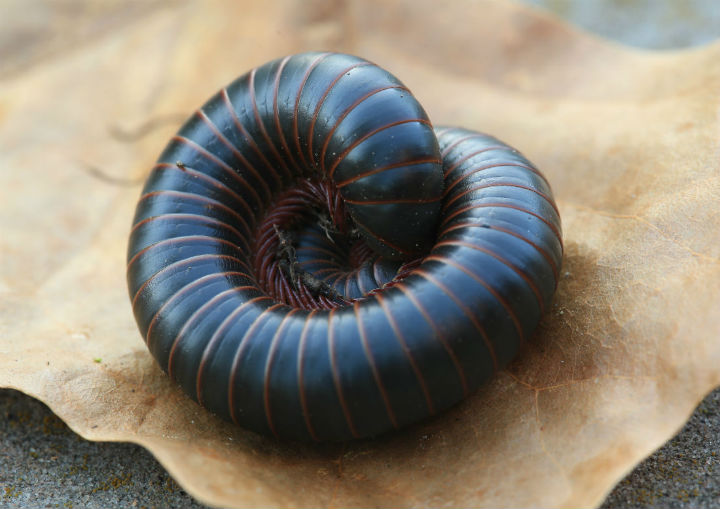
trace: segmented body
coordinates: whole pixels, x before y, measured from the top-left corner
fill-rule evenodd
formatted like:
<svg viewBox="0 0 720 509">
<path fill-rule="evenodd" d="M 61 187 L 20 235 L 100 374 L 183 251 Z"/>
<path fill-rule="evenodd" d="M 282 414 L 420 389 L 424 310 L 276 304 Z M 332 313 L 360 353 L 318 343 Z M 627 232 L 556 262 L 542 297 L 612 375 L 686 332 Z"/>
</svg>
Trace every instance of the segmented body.
<svg viewBox="0 0 720 509">
<path fill-rule="evenodd" d="M 490 136 L 458 128 L 433 129 L 423 109 L 400 82 L 385 71 L 359 58 L 336 54 L 306 53 L 268 63 L 239 78 L 200 108 L 169 143 L 149 177 L 137 207 L 128 250 L 128 285 L 137 324 L 157 362 L 190 396 L 215 413 L 258 432 L 299 440 L 341 440 L 376 435 L 420 420 L 458 402 L 513 358 L 520 344 L 529 338 L 554 294 L 562 255 L 560 220 L 547 180 L 521 154 Z M 367 278 L 351 284 L 319 275 L 337 288 L 352 287 L 343 304 L 301 305 L 303 298 L 276 300 L 286 289 L 269 292 L 258 269 L 256 232 L 288 186 L 306 178 L 331 180 L 342 194 L 352 222 L 367 244 L 389 259 L 423 256 L 421 264 L 379 289 L 367 289 Z M 315 228 L 315 234 L 298 241 L 299 266 L 310 271 L 318 269 L 316 242 L 323 230 Z M 401 263 L 389 262 L 389 268 L 376 284 L 391 278 Z"/>
</svg>

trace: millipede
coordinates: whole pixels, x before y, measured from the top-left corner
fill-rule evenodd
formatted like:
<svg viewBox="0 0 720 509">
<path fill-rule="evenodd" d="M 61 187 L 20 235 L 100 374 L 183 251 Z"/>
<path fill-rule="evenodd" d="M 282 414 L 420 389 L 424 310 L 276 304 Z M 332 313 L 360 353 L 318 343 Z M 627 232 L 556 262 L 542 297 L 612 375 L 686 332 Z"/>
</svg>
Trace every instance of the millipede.
<svg viewBox="0 0 720 509">
<path fill-rule="evenodd" d="M 137 206 L 128 246 L 127 280 L 133 312 L 141 334 L 158 364 L 190 397 L 215 414 L 259 433 L 294 440 L 336 441 L 375 436 L 419 421 L 459 402 L 511 360 L 536 327 L 557 286 L 563 248 L 559 214 L 547 179 L 521 153 L 491 136 L 457 127 L 435 127 L 408 88 L 390 73 L 363 59 L 345 54 L 314 52 L 285 57 L 257 67 L 222 89 L 191 116 L 169 142 L 148 177 Z"/>
</svg>

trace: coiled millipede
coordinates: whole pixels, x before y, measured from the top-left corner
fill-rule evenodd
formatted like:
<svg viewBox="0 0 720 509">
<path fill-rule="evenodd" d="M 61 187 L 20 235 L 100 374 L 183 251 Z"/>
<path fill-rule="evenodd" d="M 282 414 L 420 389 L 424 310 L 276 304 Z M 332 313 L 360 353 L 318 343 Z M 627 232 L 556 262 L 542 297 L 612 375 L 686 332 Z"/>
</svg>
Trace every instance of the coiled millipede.
<svg viewBox="0 0 720 509">
<path fill-rule="evenodd" d="M 457 403 L 509 362 L 532 333 L 555 291 L 562 254 L 560 219 L 547 180 L 525 157 L 493 137 L 459 128 L 433 128 L 422 107 L 403 84 L 386 71 L 360 58 L 334 53 L 305 53 L 268 62 L 237 79 L 198 109 L 171 140 L 151 172 L 138 203 L 128 248 L 128 286 L 137 325 L 157 363 L 195 400 L 218 415 L 258 432 L 298 440 L 341 440 L 372 436 L 413 423 Z"/>
</svg>

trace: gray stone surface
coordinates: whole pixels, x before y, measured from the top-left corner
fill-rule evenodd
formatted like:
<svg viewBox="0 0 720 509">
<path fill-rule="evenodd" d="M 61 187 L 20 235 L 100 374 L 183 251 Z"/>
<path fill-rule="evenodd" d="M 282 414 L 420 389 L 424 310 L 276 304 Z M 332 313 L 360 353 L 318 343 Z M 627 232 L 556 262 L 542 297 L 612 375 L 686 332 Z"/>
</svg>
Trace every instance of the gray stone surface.
<svg viewBox="0 0 720 509">
<path fill-rule="evenodd" d="M 720 4 L 715 0 L 521 0 L 525 3 L 547 10 L 588 31 L 617 41 L 627 45 L 650 49 L 661 49 L 684 48 L 708 43 L 720 37 Z"/>
<path fill-rule="evenodd" d="M 202 508 L 177 485 L 147 451 L 131 444 L 87 442 L 73 433 L 40 402 L 11 390 L 0 390 L 0 507 L 157 507 Z M 681 433 L 640 465 L 618 485 L 605 502 L 603 509 L 619 507 L 720 507 L 720 389 L 706 397 Z M 648 48 L 688 47 L 720 38 L 720 5 L 713 0 L 525 0 L 530 4 L 548 9 L 586 29 L 631 45 Z"/>
<path fill-rule="evenodd" d="M 618 484 L 603 504 L 602 509 L 625 508 L 673 507 L 680 508 L 716 508 L 720 506 L 720 390 L 716 390 L 706 397 L 679 434 L 637 467 L 634 471 Z"/>
<path fill-rule="evenodd" d="M 0 393 L 0 508 L 22 507 L 97 508 L 133 507 L 142 508 L 163 508 L 167 507 L 204 508 L 188 496 L 146 450 L 133 444 L 121 443 L 91 442 L 83 439 L 73 432 L 41 402 L 14 390 L 2 389 Z"/>
<path fill-rule="evenodd" d="M 203 507 L 185 493 L 146 450 L 133 444 L 89 442 L 75 434 L 43 404 L 16 391 L 0 389 L 0 508 L 23 507 L 72 507 L 105 508 L 121 507 L 154 508 L 176 507 L 197 509 Z M 683 430 L 673 439 L 640 465 L 617 486 L 605 502 L 601 509 L 670 507 L 685 508 L 710 508 L 720 506 L 720 389 L 710 394 L 701 404 Z"/>
</svg>

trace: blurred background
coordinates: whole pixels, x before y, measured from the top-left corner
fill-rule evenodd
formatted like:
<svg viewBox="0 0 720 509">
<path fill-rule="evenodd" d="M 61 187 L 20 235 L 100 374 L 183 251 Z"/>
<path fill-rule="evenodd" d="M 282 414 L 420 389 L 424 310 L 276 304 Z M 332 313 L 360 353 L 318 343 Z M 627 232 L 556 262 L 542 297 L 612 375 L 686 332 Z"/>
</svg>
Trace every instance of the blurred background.
<svg viewBox="0 0 720 509">
<path fill-rule="evenodd" d="M 76 435 L 41 403 L 16 391 L 0 389 L 0 507 L 204 507 L 193 500 L 177 485 L 147 451 L 132 444 L 88 442 Z M 716 390 L 704 400 L 683 430 L 672 440 L 640 465 L 617 486 L 602 507 L 717 507 L 720 503 L 720 390 Z M 523 0 L 525 4 L 562 18 L 582 29 L 623 44 L 651 50 L 688 48 L 720 39 L 720 3 L 713 0 Z M 22 20 L 12 30 L 0 32 L 0 78 L 22 71 L 23 67 L 38 60 L 50 57 L 63 46 L 84 43 L 108 29 L 95 21 L 99 13 L 118 11 L 112 22 L 116 27 L 159 1 L 127 2 L 108 0 L 89 4 L 85 1 L 63 0 L 48 3 L 0 0 L 0 18 Z"/>
<path fill-rule="evenodd" d="M 630 46 L 649 49 L 680 49 L 705 44 L 720 38 L 720 3 L 714 0 L 523 0 L 519 2 L 532 5 L 563 19 L 585 30 Z"/>
</svg>

